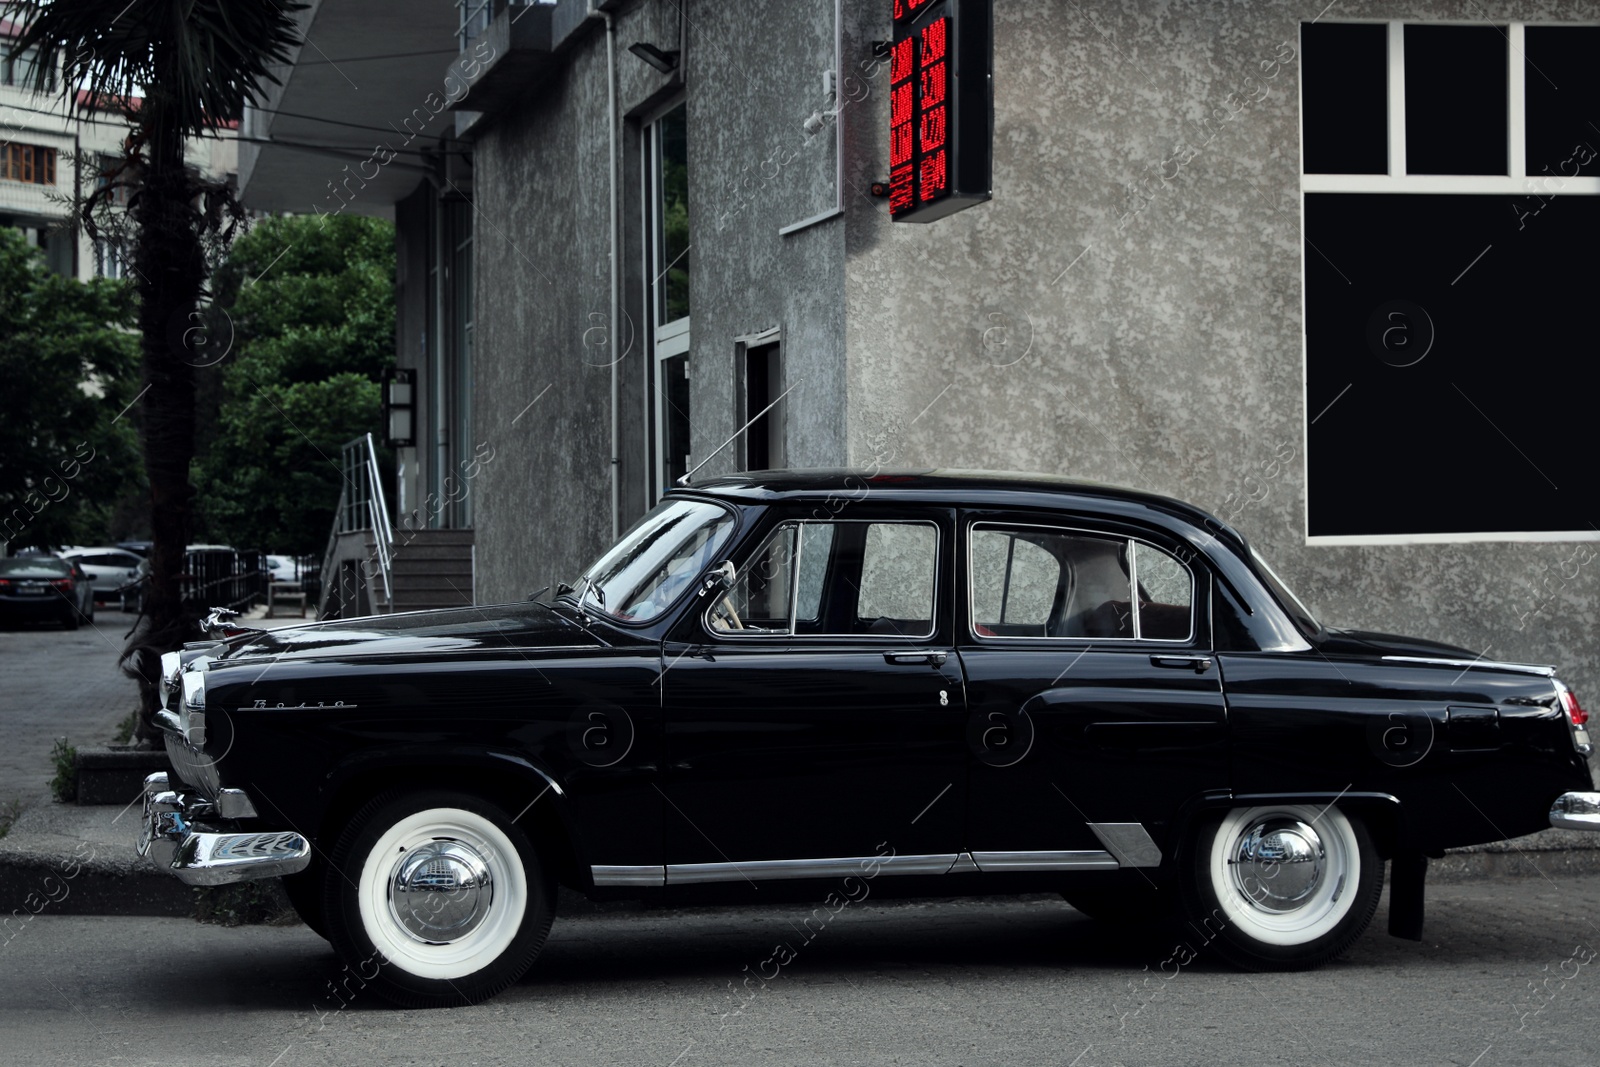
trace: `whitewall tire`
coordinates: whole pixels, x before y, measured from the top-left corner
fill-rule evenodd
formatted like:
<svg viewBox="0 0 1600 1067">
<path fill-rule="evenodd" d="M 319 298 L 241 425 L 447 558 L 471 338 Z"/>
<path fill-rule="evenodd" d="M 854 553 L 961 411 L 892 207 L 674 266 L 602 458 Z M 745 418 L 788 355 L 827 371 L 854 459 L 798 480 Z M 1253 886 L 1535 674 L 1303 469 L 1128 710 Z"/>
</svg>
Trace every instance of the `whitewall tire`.
<svg viewBox="0 0 1600 1067">
<path fill-rule="evenodd" d="M 1342 953 L 1369 925 L 1382 891 L 1383 867 L 1364 825 L 1333 806 L 1273 805 L 1233 809 L 1201 826 L 1195 836 L 1185 902 L 1191 925 L 1220 955 L 1241 966 L 1259 969 L 1298 969 L 1318 966 Z"/>
<path fill-rule="evenodd" d="M 497 994 L 524 974 L 542 948 L 552 920 L 553 889 L 526 835 L 496 806 L 470 795 L 439 790 L 379 797 L 355 817 L 338 840 L 325 889 L 327 935 L 347 964 L 389 999 L 411 1008 L 472 1004 Z"/>
</svg>

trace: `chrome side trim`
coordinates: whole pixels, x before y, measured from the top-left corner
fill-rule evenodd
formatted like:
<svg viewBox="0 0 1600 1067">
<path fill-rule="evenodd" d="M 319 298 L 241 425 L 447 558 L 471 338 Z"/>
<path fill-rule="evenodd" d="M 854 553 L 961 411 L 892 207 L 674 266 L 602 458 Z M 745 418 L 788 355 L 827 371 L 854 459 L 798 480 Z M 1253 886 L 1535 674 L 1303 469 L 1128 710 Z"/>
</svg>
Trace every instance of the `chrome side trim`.
<svg viewBox="0 0 1600 1067">
<path fill-rule="evenodd" d="M 978 873 L 979 869 L 970 852 L 963 852 L 958 855 L 955 862 L 947 873 Z"/>
<path fill-rule="evenodd" d="M 665 882 L 666 868 L 660 865 L 631 866 L 627 865 L 592 865 L 590 869 L 595 886 L 662 886 Z"/>
<path fill-rule="evenodd" d="M 1385 662 L 1403 662 L 1459 668 L 1479 667 L 1552 677 L 1555 670 L 1554 666 L 1478 659 L 1471 660 L 1435 657 L 1387 655 L 1382 657 Z"/>
<path fill-rule="evenodd" d="M 974 860 L 982 872 L 997 872 L 1092 870 L 1114 870 L 1121 866 L 1111 853 L 1097 850 L 1078 851 L 978 852 L 971 853 Z"/>
<path fill-rule="evenodd" d="M 1600 792 L 1567 792 L 1553 802 L 1549 815 L 1550 825 L 1555 828 L 1590 831 L 1600 831 Z"/>
<path fill-rule="evenodd" d="M 1087 824 L 1121 867 L 1147 868 L 1160 866 L 1162 859 L 1161 851 L 1140 822 L 1126 823 L 1091 823 Z"/>
<path fill-rule="evenodd" d="M 931 875 L 948 873 L 959 860 L 956 854 L 902 855 L 732 862 L 667 865 L 666 872 L 668 885 L 718 882 L 802 879 L 856 876 L 873 877 L 879 874 L 906 875 Z"/>
</svg>

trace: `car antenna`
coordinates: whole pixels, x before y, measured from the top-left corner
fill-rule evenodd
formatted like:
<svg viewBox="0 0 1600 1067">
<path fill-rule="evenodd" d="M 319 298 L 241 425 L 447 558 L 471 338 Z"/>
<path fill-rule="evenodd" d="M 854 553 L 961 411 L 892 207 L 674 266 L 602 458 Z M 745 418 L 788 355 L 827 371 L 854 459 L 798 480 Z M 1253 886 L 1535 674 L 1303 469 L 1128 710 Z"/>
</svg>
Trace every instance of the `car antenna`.
<svg viewBox="0 0 1600 1067">
<path fill-rule="evenodd" d="M 750 419 L 732 435 L 697 464 L 676 480 L 675 485 L 686 486 L 691 476 L 747 430 L 756 421 L 777 405 L 787 395 L 806 380 L 801 378 Z"/>
</svg>

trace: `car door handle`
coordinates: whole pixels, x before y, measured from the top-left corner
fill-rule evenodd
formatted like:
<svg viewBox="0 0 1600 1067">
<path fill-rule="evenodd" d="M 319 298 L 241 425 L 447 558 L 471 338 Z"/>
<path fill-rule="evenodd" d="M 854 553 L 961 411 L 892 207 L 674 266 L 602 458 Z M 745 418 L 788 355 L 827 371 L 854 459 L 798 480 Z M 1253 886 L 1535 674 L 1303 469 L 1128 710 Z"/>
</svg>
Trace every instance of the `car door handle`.
<svg viewBox="0 0 1600 1067">
<path fill-rule="evenodd" d="M 1212 658 L 1208 656 L 1191 655 L 1187 656 L 1173 655 L 1154 655 L 1150 655 L 1150 661 L 1153 666 L 1172 669 L 1189 669 L 1202 674 L 1212 667 Z"/>
<path fill-rule="evenodd" d="M 887 651 L 882 654 L 886 662 L 895 665 L 925 665 L 937 668 L 943 666 L 947 660 L 947 654 L 942 652 L 903 652 Z"/>
</svg>

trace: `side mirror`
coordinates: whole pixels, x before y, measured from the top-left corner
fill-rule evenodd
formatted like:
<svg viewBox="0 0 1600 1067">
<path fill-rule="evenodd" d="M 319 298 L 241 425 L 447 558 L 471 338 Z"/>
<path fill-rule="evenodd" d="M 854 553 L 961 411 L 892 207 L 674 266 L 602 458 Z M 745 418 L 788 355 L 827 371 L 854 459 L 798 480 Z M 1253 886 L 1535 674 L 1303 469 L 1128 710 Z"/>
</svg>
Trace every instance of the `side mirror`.
<svg viewBox="0 0 1600 1067">
<path fill-rule="evenodd" d="M 720 592 L 731 588 L 736 579 L 736 570 L 734 564 L 730 561 L 725 560 L 709 570 L 703 578 L 699 595 L 703 596 L 709 593 Z"/>
</svg>

